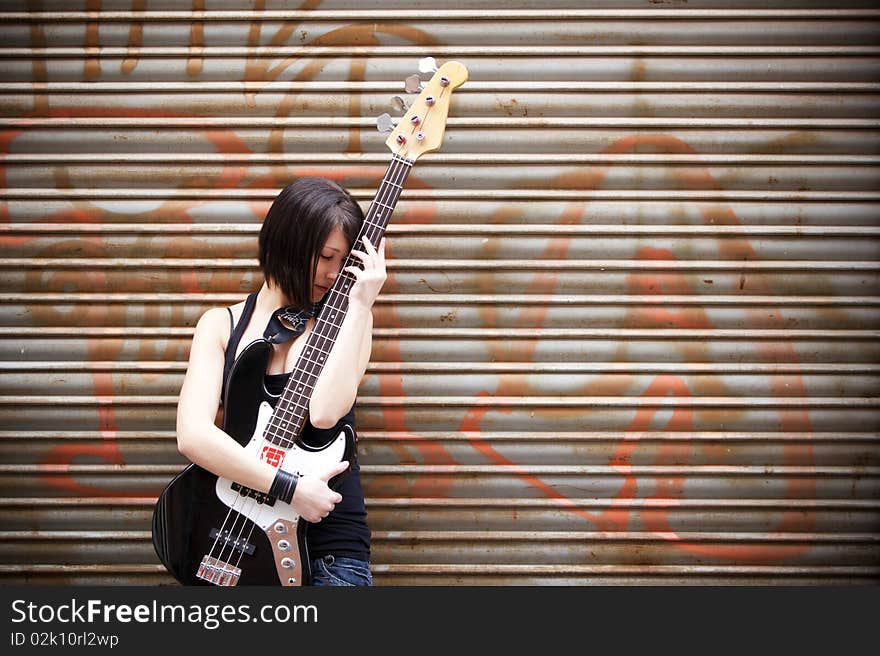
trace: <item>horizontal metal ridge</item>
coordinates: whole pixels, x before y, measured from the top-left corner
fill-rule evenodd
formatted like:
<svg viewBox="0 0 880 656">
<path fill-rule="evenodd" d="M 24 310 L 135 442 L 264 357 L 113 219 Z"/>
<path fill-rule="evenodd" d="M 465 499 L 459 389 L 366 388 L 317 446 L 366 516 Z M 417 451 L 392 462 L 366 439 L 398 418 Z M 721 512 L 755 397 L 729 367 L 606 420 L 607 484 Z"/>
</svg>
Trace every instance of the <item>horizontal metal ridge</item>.
<svg viewBox="0 0 880 656">
<path fill-rule="evenodd" d="M 396 431 L 365 431 L 358 431 L 358 439 L 364 442 L 395 441 L 407 442 L 458 441 L 467 443 L 475 441 L 496 442 L 520 442 L 533 443 L 550 441 L 615 442 L 624 440 L 641 443 L 654 442 L 757 442 L 764 445 L 788 444 L 801 442 L 809 444 L 843 442 L 880 442 L 880 434 L 873 432 L 829 432 L 825 431 L 807 432 L 790 431 L 780 432 L 754 431 L 696 431 L 678 432 L 656 431 L 555 431 L 551 432 L 537 431 L 420 431 L 416 432 Z"/>
<path fill-rule="evenodd" d="M 880 304 L 880 296 L 747 295 L 675 294 L 497 294 L 469 294 L 443 293 L 442 298 L 436 294 L 390 294 L 379 294 L 376 305 L 436 305 L 440 302 L 447 305 L 544 306 L 614 305 L 629 306 L 659 305 L 732 306 L 771 306 L 800 307 L 853 305 L 862 307 Z M 242 294 L 206 293 L 83 293 L 79 292 L 63 293 L 0 293 L 0 303 L 70 305 L 99 303 L 103 305 L 120 304 L 160 304 L 164 305 L 185 304 L 235 304 L 242 300 Z M 153 362 L 142 366 L 156 366 Z"/>
<path fill-rule="evenodd" d="M 880 157 L 868 155 L 820 155 L 730 154 L 677 154 L 657 153 L 645 154 L 623 153 L 618 154 L 600 153 L 524 153 L 520 154 L 484 153 L 431 154 L 430 160 L 433 165 L 452 166 L 456 164 L 471 166 L 475 163 L 517 166 L 581 164 L 608 165 L 667 165 L 704 167 L 710 165 L 729 167 L 740 165 L 757 166 L 801 165 L 808 166 L 875 166 L 880 164 Z M 12 166 L 26 164 L 167 164 L 176 166 L 220 164 L 280 164 L 326 163 L 342 166 L 354 164 L 387 164 L 389 157 L 382 153 L 366 153 L 362 154 L 305 152 L 289 153 L 206 153 L 22 153 L 0 154 L 0 163 Z M 70 227 L 84 229 L 82 223 Z M 496 230 L 505 226 L 491 225 Z"/>
<path fill-rule="evenodd" d="M 770 465 L 748 466 L 702 465 L 665 466 L 655 465 L 502 465 L 379 465 L 361 464 L 361 472 L 366 475 L 394 475 L 407 476 L 417 474 L 450 475 L 484 475 L 488 476 L 509 475 L 635 476 L 681 476 L 693 478 L 699 476 L 723 476 L 743 477 L 747 476 L 840 477 L 872 478 L 880 476 L 880 467 L 848 466 L 792 466 Z M 123 474 L 143 474 L 166 475 L 179 473 L 184 467 L 177 465 L 111 465 L 41 464 L 0 464 L 0 475 L 23 475 L 32 474 L 47 475 L 99 474 L 115 476 Z"/>
<path fill-rule="evenodd" d="M 115 563 L 111 565 L 105 564 L 80 564 L 74 565 L 60 563 L 56 564 L 0 564 L 0 574 L 13 574 L 26 573 L 36 575 L 44 574 L 49 575 L 98 574 L 104 573 L 116 575 L 123 574 L 164 574 L 170 576 L 164 566 L 160 564 L 139 564 Z"/>
<path fill-rule="evenodd" d="M 607 576 L 618 575 L 691 576 L 738 576 L 761 575 L 786 576 L 808 575 L 817 576 L 853 576 L 880 577 L 880 566 L 838 566 L 816 565 L 794 566 L 770 565 L 577 565 L 571 564 L 557 565 L 505 564 L 486 563 L 482 564 L 387 564 L 377 563 L 370 566 L 374 574 L 416 574 L 428 576 L 445 575 L 466 575 L 485 576 L 493 574 L 506 575 L 528 575 L 569 576 L 584 575 Z"/>
<path fill-rule="evenodd" d="M 538 235 L 565 236 L 625 235 L 676 236 L 702 235 L 743 237 L 748 236 L 845 237 L 859 236 L 872 237 L 880 236 L 880 226 L 866 225 L 845 225 L 809 226 L 797 225 L 641 224 L 598 224 L 590 223 L 568 224 L 423 224 L 392 223 L 387 226 L 388 235 L 463 235 L 534 236 Z M 192 235 L 248 235 L 256 237 L 262 225 L 257 223 L 188 223 L 119 223 L 72 224 L 64 223 L 0 223 L 0 234 L 22 235 L 26 234 L 47 235 L 59 234 L 92 236 L 96 234 L 118 235 L 122 234 Z M 155 297 L 170 301 L 185 294 L 134 294 L 130 296 Z M 219 297 L 227 298 L 234 295 L 205 293 L 198 296 L 206 298 Z M 113 299 L 120 295 L 108 293 L 107 298 Z"/>
<path fill-rule="evenodd" d="M 661 328 L 632 329 L 626 328 L 588 328 L 566 329 L 544 328 L 375 328 L 372 335 L 377 338 L 398 339 L 538 339 L 609 339 L 676 340 L 716 339 L 733 340 L 880 340 L 880 331 L 870 330 L 727 329 Z M 72 327 L 0 327 L 0 338 L 21 338 L 42 339 L 54 337 L 87 338 L 139 338 L 158 339 L 178 337 L 187 338 L 192 336 L 194 328 L 140 327 Z"/>
<path fill-rule="evenodd" d="M 176 435 L 173 430 L 165 431 L 90 431 L 86 430 L 72 431 L 26 431 L 0 431 L 0 440 L 22 439 L 29 440 L 151 440 L 163 439 L 174 440 Z"/>
<path fill-rule="evenodd" d="M 755 442 L 765 445 L 785 445 L 795 443 L 813 444 L 843 442 L 880 442 L 880 434 L 873 432 L 831 432 L 823 431 L 809 432 L 787 431 L 783 432 L 707 431 L 670 432 L 660 431 L 555 431 L 551 432 L 533 431 L 524 432 L 510 431 L 421 431 L 415 432 L 358 430 L 358 439 L 363 443 L 388 441 L 411 442 L 471 442 L 477 440 L 487 442 L 518 442 L 535 443 L 551 441 L 604 442 L 625 440 L 642 443 L 653 442 Z M 0 431 L 0 440 L 166 440 L 171 441 L 175 439 L 175 431 L 40 431 L 21 430 L 17 431 Z"/>
<path fill-rule="evenodd" d="M 114 497 L 26 497 L 18 498 L 10 497 L 0 498 L 0 506 L 5 508 L 16 507 L 38 508 L 42 507 L 57 508 L 88 507 L 99 506 L 122 506 L 129 507 L 133 506 L 150 507 L 155 506 L 158 497 Z"/>
<path fill-rule="evenodd" d="M 453 497 L 449 498 L 396 498 L 372 497 L 365 500 L 370 508 L 469 508 L 513 508 L 517 509 L 534 508 L 566 509 L 573 508 L 655 509 L 694 510 L 717 509 L 725 510 L 754 509 L 774 510 L 783 509 L 813 510 L 828 509 L 863 510 L 880 510 L 880 500 L 848 499 L 716 499 L 638 498 L 625 499 L 597 498 L 468 498 Z M 9 501 L 14 505 L 14 499 Z"/>
<path fill-rule="evenodd" d="M 749 466 L 703 465 L 666 466 L 660 465 L 522 465 L 518 464 L 504 465 L 365 465 L 360 467 L 364 473 L 373 475 L 386 474 L 397 474 L 402 475 L 415 473 L 441 475 L 476 474 L 490 475 L 529 474 L 569 475 L 676 476 L 781 476 L 845 476 L 880 477 L 880 467 L 842 466 L 796 466 L 764 465 Z"/>
<path fill-rule="evenodd" d="M 570 578 L 576 576 L 595 576 L 599 577 L 626 576 L 687 577 L 688 580 L 694 577 L 766 576 L 778 578 L 808 576 L 820 578 L 843 577 L 858 577 L 874 579 L 880 576 L 880 567 L 868 566 L 834 566 L 822 565 L 800 566 L 762 565 L 527 565 L 501 564 L 392 564 L 372 563 L 371 568 L 376 575 L 418 575 L 428 577 L 473 575 L 477 578 L 494 575 L 507 576 L 550 576 Z M 65 576 L 99 574 L 113 575 L 128 574 L 164 574 L 173 583 L 164 566 L 160 564 L 76 564 L 53 563 L 49 564 L 0 564 L 0 575 L 26 574 L 33 577 L 58 575 Z"/>
<path fill-rule="evenodd" d="M 372 531 L 372 540 L 376 542 L 426 541 L 489 542 L 554 542 L 567 541 L 590 542 L 624 541 L 631 542 L 699 542 L 826 543 L 880 543 L 880 534 L 870 533 L 728 532 L 670 532 L 624 531 L 478 531 L 439 531 L 426 530 L 396 531 Z M 151 531 L 75 530 L 29 530 L 25 531 L 0 531 L 0 541 L 114 541 L 118 540 L 139 541 L 148 541 L 152 539 Z"/>
<path fill-rule="evenodd" d="M 0 21 L 21 22 L 80 22 L 84 23 L 105 22 L 207 22 L 302 21 L 341 21 L 347 23 L 359 21 L 488 21 L 493 23 L 516 20 L 554 22 L 580 20 L 608 20 L 639 19 L 688 21 L 701 20 L 740 20 L 751 21 L 782 20 L 821 20 L 880 19 L 880 11 L 869 9 L 695 9 L 688 8 L 615 9 L 580 9 L 558 8 L 549 11 L 545 9 L 510 9 L 493 7 L 490 9 L 432 9 L 428 12 L 422 9 L 356 9 L 336 10 L 326 9 L 292 10 L 203 10 L 181 11 L 165 10 L 99 11 L 64 11 L 0 12 Z"/>
<path fill-rule="evenodd" d="M 400 81 L 294 80 L 249 81 L 224 80 L 226 81 L 148 82 L 132 81 L 114 82 L 0 82 L 0 94 L 139 94 L 180 93 L 196 95 L 202 93 L 226 93 L 233 94 L 267 92 L 362 93 L 396 93 L 400 91 Z M 880 84 L 868 82 L 775 82 L 754 81 L 744 82 L 722 81 L 714 82 L 666 81 L 596 81 L 507 80 L 498 82 L 488 81 L 472 81 L 462 88 L 467 94 L 488 93 L 582 93 L 589 92 L 624 93 L 649 92 L 659 94 L 688 93 L 771 93 L 775 94 L 796 93 L 876 93 L 880 88 Z"/>
<path fill-rule="evenodd" d="M 655 271 L 730 271 L 737 272 L 760 271 L 880 271 L 880 261 L 826 260 L 701 260 L 611 259 L 607 260 L 511 259 L 389 259 L 386 267 L 391 271 L 429 271 L 433 270 L 480 271 L 507 270 L 594 271 L 648 270 Z M 89 258 L 27 258 L 0 258 L 0 269 L 82 269 L 86 268 L 124 270 L 129 269 L 223 269 L 260 269 L 256 258 L 113 258 L 109 257 Z"/>
<path fill-rule="evenodd" d="M 614 57 L 843 57 L 874 56 L 880 54 L 880 48 L 868 46 L 772 45 L 691 45 L 681 44 L 659 45 L 526 45 L 491 44 L 476 46 L 431 44 L 430 51 L 434 57 L 459 57 L 477 58 L 516 57 Z M 198 58 L 234 58 L 285 57 L 316 58 L 331 57 L 362 58 L 423 57 L 425 46 L 387 45 L 365 46 L 327 46 L 307 44 L 302 46 L 290 45 L 228 46 L 198 46 Z M 131 58 L 132 48 L 108 46 L 88 47 L 53 47 L 38 48 L 0 48 L 0 58 L 42 59 L 55 58 Z M 188 46 L 138 46 L 137 58 L 191 58 L 194 50 Z"/>
<path fill-rule="evenodd" d="M 446 362 L 373 362 L 368 365 L 367 373 L 379 375 L 385 374 L 492 373 L 502 374 L 511 373 L 646 373 L 788 375 L 822 374 L 837 375 L 880 373 L 880 364 L 868 363 L 838 363 L 718 362 L 468 362 L 450 361 Z M 0 365 L 0 373 L 47 372 L 86 373 L 105 372 L 138 374 L 145 372 L 179 373 L 186 371 L 187 363 L 183 361 L 2 361 Z"/>
<path fill-rule="evenodd" d="M 501 128 L 512 129 L 559 128 L 568 130 L 580 128 L 687 129 L 862 129 L 876 130 L 880 126 L 880 119 L 818 118 L 789 117 L 785 118 L 749 118 L 729 117 L 713 118 L 691 117 L 530 117 L 451 117 L 446 122 L 450 128 Z M 186 130 L 220 128 L 275 130 L 288 127 L 349 128 L 362 128 L 373 132 L 376 125 L 375 118 L 334 116 L 236 116 L 98 117 L 0 117 L 0 128 L 36 129 L 41 128 L 70 129 L 74 128 L 95 129 L 117 128 L 134 129 L 158 128 L 163 130 L 182 129 Z"/>
<path fill-rule="evenodd" d="M 526 200 L 569 201 L 646 201 L 769 202 L 778 203 L 807 202 L 875 202 L 880 200 L 880 191 L 789 191 L 683 190 L 661 189 L 652 190 L 632 189 L 608 190 L 548 189 L 407 189 L 403 191 L 404 200 L 445 200 L 522 201 Z M 0 200 L 14 201 L 55 200 L 116 200 L 139 199 L 162 200 L 274 200 L 278 193 L 277 189 L 218 188 L 214 189 L 140 188 L 63 189 L 35 187 L 0 189 Z M 376 189 L 350 188 L 352 195 L 359 199 L 373 199 Z"/>
<path fill-rule="evenodd" d="M 449 293 L 440 295 L 434 294 L 380 294 L 376 301 L 376 307 L 422 305 L 436 306 L 441 303 L 445 306 L 464 305 L 470 306 L 483 305 L 520 307 L 527 306 L 551 307 L 606 306 L 696 306 L 702 308 L 718 306 L 738 308 L 760 306 L 796 308 L 807 307 L 847 306 L 869 307 L 880 305 L 880 296 L 842 296 L 720 295 L 700 294 L 678 295 L 630 295 L 626 294 L 584 295 L 561 294 L 553 295 L 534 294 L 520 295 L 511 294 L 493 295 Z M 234 305 L 243 299 L 239 294 L 157 294 L 119 293 L 97 294 L 72 292 L 68 294 L 0 294 L 0 302 L 21 304 L 30 306 L 47 304 L 66 306 L 97 303 L 104 305 L 125 304 L 166 305 L 187 304 L 200 305 Z M 151 362 L 140 366 L 157 366 Z"/>
<path fill-rule="evenodd" d="M 399 531 L 372 531 L 372 538 L 377 541 L 481 541 L 533 541 L 537 542 L 570 541 L 693 542 L 845 542 L 862 542 L 871 543 L 880 542 L 880 534 L 870 533 L 836 533 L 758 532 L 697 532 L 693 531 L 659 532 L 637 531 L 543 531 L 534 530 L 522 531 L 457 531 L 403 530 Z M 31 531 L 11 532 L 0 532 L 0 539 L 7 535 L 22 533 L 26 536 Z"/>
<path fill-rule="evenodd" d="M 491 11 L 484 9 L 442 9 L 432 8 L 428 14 L 422 9 L 349 9 L 344 10 L 322 9 L 294 10 L 179 10 L 83 11 L 1 12 L 0 20 L 57 21 L 95 22 L 96 18 L 108 21 L 211 21 L 311 21 L 338 20 L 347 22 L 365 20 L 423 20 L 427 18 L 451 20 L 551 20 L 643 18 L 680 20 L 707 19 L 736 19 L 755 20 L 778 19 L 814 19 L 821 20 L 863 18 L 880 18 L 880 11 L 869 9 L 722 9 L 661 8 L 641 9 L 616 8 L 610 9 L 581 9 L 557 8 L 550 13 L 545 9 L 509 9 L 493 7 Z"/>
<path fill-rule="evenodd" d="M 373 336 L 382 339 L 608 339 L 674 340 L 719 339 L 746 340 L 873 340 L 880 339 L 880 330 L 862 330 L 722 329 L 674 328 L 454 328 L 373 328 Z M 145 338 L 159 339 L 176 337 L 185 338 L 192 336 L 194 328 L 138 327 L 103 328 L 94 326 L 40 327 L 0 327 L 0 338 L 12 338 L 45 339 L 50 337 L 89 338 Z"/>
<path fill-rule="evenodd" d="M 821 396 L 806 397 L 702 396 L 558 396 L 548 397 L 526 396 L 399 396 L 359 397 L 359 407 L 452 408 L 559 408 L 563 409 L 584 408 L 771 408 L 799 409 L 804 408 L 818 408 L 871 409 L 880 407 L 880 397 L 843 397 Z M 177 395 L 96 395 L 84 396 L 59 394 L 52 395 L 0 396 L 0 406 L 22 407 L 61 406 L 176 406 L 178 399 Z"/>
<path fill-rule="evenodd" d="M 114 531 L 92 530 L 83 531 L 77 530 L 68 531 L 60 530 L 35 530 L 33 531 L 0 531 L 0 541 L 13 540 L 54 541 L 77 540 L 93 541 L 134 540 L 151 540 L 151 531 L 136 531 L 130 530 Z"/>
<path fill-rule="evenodd" d="M 534 509 L 585 508 L 701 510 L 709 509 L 732 510 L 837 510 L 855 511 L 860 510 L 880 510 L 880 500 L 850 499 L 699 499 L 651 498 L 616 499 L 604 498 L 571 498 L 559 499 L 537 498 L 421 498 L 367 497 L 365 501 L 368 508 L 438 508 L 442 509 L 473 508 L 491 509 L 526 508 Z M 12 497 L 0 498 L 0 508 L 63 508 L 115 506 L 152 508 L 157 501 L 157 497 Z"/>
<path fill-rule="evenodd" d="M 535 306 L 620 305 L 624 306 L 633 305 L 695 305 L 700 307 L 715 306 L 795 306 L 856 305 L 862 307 L 880 304 L 880 296 L 846 296 L 716 295 L 704 294 L 680 295 L 630 295 L 626 294 L 586 295 L 557 294 L 553 295 L 527 294 L 523 295 L 507 294 L 492 295 L 474 294 L 442 294 L 442 303 L 449 305 L 474 305 L 485 304 L 501 306 L 510 305 L 519 307 L 524 305 Z M 436 306 L 441 299 L 435 294 L 382 294 L 377 300 L 378 305 L 389 304 L 394 306 L 423 304 Z"/>
<path fill-rule="evenodd" d="M 64 361 L 31 361 L 1 361 L 0 366 L 0 372 L 6 373 L 37 372 L 53 371 L 70 373 L 79 372 L 111 372 L 124 373 L 163 372 L 167 373 L 184 372 L 187 367 L 187 363 L 183 361 L 151 361 L 129 362 L 101 361 L 80 361 L 76 362 Z"/>
</svg>

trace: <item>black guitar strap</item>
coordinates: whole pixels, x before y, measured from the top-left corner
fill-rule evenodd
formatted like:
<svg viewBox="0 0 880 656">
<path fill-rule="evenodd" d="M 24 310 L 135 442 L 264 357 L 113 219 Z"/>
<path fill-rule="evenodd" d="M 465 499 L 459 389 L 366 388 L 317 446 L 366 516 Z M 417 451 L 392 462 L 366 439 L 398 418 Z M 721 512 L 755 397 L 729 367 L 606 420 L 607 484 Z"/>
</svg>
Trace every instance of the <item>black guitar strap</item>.
<svg viewBox="0 0 880 656">
<path fill-rule="evenodd" d="M 273 312 L 263 336 L 269 342 L 275 344 L 282 343 L 294 339 L 303 333 L 309 319 L 316 315 L 320 309 L 317 303 L 306 309 L 298 310 L 292 306 L 283 307 Z M 283 322 L 289 323 L 290 327 Z"/>
</svg>

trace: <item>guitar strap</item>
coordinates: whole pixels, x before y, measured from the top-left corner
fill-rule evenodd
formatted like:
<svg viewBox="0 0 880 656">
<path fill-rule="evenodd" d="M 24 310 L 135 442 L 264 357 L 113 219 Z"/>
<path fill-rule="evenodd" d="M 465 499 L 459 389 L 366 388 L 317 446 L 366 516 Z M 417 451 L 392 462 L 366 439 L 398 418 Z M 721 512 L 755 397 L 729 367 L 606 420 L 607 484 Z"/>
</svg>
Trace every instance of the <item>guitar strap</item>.
<svg viewBox="0 0 880 656">
<path fill-rule="evenodd" d="M 262 337 L 273 344 L 277 344 L 289 341 L 301 335 L 304 331 L 308 320 L 317 314 L 319 310 L 319 303 L 315 303 L 309 308 L 298 310 L 293 306 L 282 307 L 273 312 Z M 283 323 L 287 322 L 290 326 Z"/>
</svg>

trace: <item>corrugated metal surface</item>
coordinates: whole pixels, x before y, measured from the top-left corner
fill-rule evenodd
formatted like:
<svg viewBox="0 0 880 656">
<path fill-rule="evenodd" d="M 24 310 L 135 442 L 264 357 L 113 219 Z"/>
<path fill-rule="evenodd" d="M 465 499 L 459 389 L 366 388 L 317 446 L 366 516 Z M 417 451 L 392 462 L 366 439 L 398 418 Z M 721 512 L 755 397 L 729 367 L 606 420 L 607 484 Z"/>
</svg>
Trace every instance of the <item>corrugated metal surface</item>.
<svg viewBox="0 0 880 656">
<path fill-rule="evenodd" d="M 1 581 L 47 583 L 171 583 L 150 547 L 149 520 L 155 495 L 184 464 L 173 443 L 174 411 L 193 323 L 207 307 L 235 302 L 260 283 L 255 257 L 258 225 L 277 190 L 297 174 L 333 175 L 368 204 L 389 159 L 373 117 L 402 114 L 403 81 L 424 55 L 463 61 L 471 79 L 456 92 L 442 150 L 418 161 L 389 230 L 390 276 L 376 309 L 374 358 L 361 389 L 359 421 L 377 584 L 859 583 L 880 581 L 880 332 L 880 137 L 880 15 L 871 2 L 585 2 L 533 3 L 419 2 L 304 2 L 294 10 L 274 1 L 195 0 L 183 11 L 179 2 L 22 0 L 2 3 L 0 46 L 0 429 Z"/>
</svg>

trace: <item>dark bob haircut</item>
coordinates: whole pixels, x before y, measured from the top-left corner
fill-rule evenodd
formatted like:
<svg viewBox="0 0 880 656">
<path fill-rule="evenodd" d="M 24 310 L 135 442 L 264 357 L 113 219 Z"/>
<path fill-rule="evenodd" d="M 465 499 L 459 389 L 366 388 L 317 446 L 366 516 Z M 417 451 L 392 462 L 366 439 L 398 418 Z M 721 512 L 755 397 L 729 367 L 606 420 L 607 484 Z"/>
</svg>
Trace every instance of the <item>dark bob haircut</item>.
<svg viewBox="0 0 880 656">
<path fill-rule="evenodd" d="M 285 187 L 274 200 L 263 223 L 259 236 L 259 262 L 263 275 L 267 282 L 280 288 L 292 305 L 298 308 L 305 308 L 311 305 L 313 279 L 317 268 L 318 255 L 333 228 L 340 228 L 352 248 L 360 231 L 364 217 L 360 206 L 346 190 L 331 180 L 314 177 L 304 177 Z"/>
</svg>

